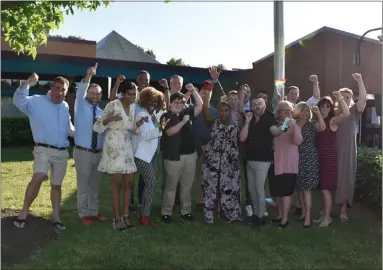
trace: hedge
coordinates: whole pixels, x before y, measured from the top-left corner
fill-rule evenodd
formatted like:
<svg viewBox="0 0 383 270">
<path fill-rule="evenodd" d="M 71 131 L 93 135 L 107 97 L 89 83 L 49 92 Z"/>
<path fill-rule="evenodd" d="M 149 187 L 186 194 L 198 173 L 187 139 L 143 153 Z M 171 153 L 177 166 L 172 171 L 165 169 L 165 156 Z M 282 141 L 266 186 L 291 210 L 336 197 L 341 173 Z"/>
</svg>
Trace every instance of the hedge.
<svg viewBox="0 0 383 270">
<path fill-rule="evenodd" d="M 355 196 L 354 194 L 356 200 L 366 204 L 381 218 L 382 214 L 382 150 L 375 148 L 359 147 L 358 150 L 357 178 L 355 192 Z"/>
<path fill-rule="evenodd" d="M 380 149 L 363 147 L 359 147 L 358 152 L 358 160 L 357 177 L 355 193 L 355 199 L 366 204 L 375 212 L 381 216 L 382 206 L 382 150 Z M 18 146 L 25 145 L 33 145 L 33 141 L 28 118 L 2 118 L 1 129 L 1 133 L 2 147 Z"/>
<path fill-rule="evenodd" d="M 25 145 L 31 145 L 34 143 L 29 123 L 29 119 L 25 117 L 21 118 L 1 118 L 1 139 L 2 147 L 18 146 Z"/>
</svg>

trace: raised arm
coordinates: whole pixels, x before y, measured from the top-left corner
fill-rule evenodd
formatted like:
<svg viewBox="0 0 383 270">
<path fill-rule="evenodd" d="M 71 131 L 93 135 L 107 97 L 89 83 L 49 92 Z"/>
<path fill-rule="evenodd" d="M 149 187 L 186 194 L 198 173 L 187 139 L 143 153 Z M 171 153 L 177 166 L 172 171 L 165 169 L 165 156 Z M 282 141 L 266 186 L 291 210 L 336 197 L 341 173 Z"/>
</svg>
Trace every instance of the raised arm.
<svg viewBox="0 0 383 270">
<path fill-rule="evenodd" d="M 345 120 L 350 116 L 350 112 L 348 107 L 345 102 L 343 97 L 340 93 L 339 91 L 335 91 L 333 94 L 337 100 L 340 109 L 340 113 L 332 118 L 330 121 L 330 125 L 335 126 L 337 126 Z"/>
<path fill-rule="evenodd" d="M 320 99 L 320 94 L 319 81 L 317 75 L 310 75 L 309 77 L 310 83 L 311 81 L 313 85 L 313 89 L 312 96 L 315 100 L 319 101 Z"/>
<path fill-rule="evenodd" d="M 275 125 L 271 126 L 269 130 L 271 134 L 275 137 L 276 137 L 280 136 L 283 132 L 282 130 Z"/>
<path fill-rule="evenodd" d="M 359 98 L 357 102 L 356 103 L 356 108 L 357 112 L 362 113 L 364 110 L 366 106 L 367 100 L 367 95 L 365 86 L 361 74 L 356 73 L 352 75 L 355 81 L 357 82 L 359 91 Z"/>
<path fill-rule="evenodd" d="M 29 115 L 29 102 L 33 98 L 29 96 L 29 88 L 31 83 L 37 82 L 39 78 L 37 74 L 33 72 L 24 83 L 21 88 L 18 88 L 15 92 L 13 96 L 13 104 L 22 112 L 26 115 Z"/>
<path fill-rule="evenodd" d="M 185 86 L 185 87 L 188 92 L 191 92 L 195 102 L 194 109 L 194 117 L 197 117 L 202 111 L 203 106 L 203 102 L 200 96 L 195 89 L 195 87 L 191 84 L 190 83 Z"/>
<path fill-rule="evenodd" d="M 203 96 L 203 112 L 204 120 L 209 124 L 213 124 L 215 120 L 214 117 L 211 116 L 209 108 L 210 107 L 209 102 L 211 92 L 209 92 L 204 89 L 202 89 L 201 92 L 204 91 L 205 91 L 204 95 Z"/>
<path fill-rule="evenodd" d="M 117 99 L 118 90 L 121 83 L 125 80 L 125 76 L 123 75 L 119 75 L 117 78 L 115 83 L 110 94 L 110 96 L 109 101 L 113 101 L 113 100 Z"/>
<path fill-rule="evenodd" d="M 326 128 L 326 126 L 323 118 L 320 112 L 318 107 L 317 106 L 313 106 L 311 109 L 313 114 L 316 116 L 317 120 L 317 123 L 316 121 L 314 126 L 316 132 L 321 132 L 325 130 Z"/>
<path fill-rule="evenodd" d="M 81 82 L 76 83 L 77 87 L 75 103 L 74 108 L 74 112 L 77 113 L 83 106 L 86 101 L 86 92 L 89 86 L 92 76 L 96 74 L 98 63 L 96 63 L 93 67 L 89 67 L 87 70 L 85 77 L 83 78 Z"/>
<path fill-rule="evenodd" d="M 245 120 L 246 118 L 244 125 L 241 130 L 240 133 L 240 140 L 241 142 L 245 142 L 246 141 L 248 137 L 248 133 L 249 125 L 253 116 L 252 112 L 249 112 L 245 114 Z"/>
<path fill-rule="evenodd" d="M 169 108 L 170 100 L 170 92 L 168 83 L 166 79 L 161 79 L 159 82 L 160 86 L 164 89 L 164 96 L 166 107 Z"/>
</svg>

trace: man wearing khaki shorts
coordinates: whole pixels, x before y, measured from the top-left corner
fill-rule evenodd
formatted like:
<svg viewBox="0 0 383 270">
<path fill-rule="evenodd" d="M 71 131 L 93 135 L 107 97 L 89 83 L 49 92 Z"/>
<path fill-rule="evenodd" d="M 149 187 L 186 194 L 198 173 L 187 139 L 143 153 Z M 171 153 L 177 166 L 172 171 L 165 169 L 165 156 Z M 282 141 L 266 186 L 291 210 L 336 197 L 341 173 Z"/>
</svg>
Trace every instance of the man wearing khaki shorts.
<svg viewBox="0 0 383 270">
<path fill-rule="evenodd" d="M 67 165 L 67 161 L 69 156 L 68 149 L 69 145 L 68 136 L 74 136 L 74 129 L 70 119 L 69 106 L 64 100 L 67 93 L 69 84 L 68 80 L 62 77 L 55 78 L 47 95 L 37 95 L 29 96 L 29 85 L 38 81 L 38 75 L 34 72 L 25 82 L 22 87 L 16 90 L 13 99 L 13 104 L 29 118 L 35 146 L 33 153 L 34 157 L 33 175 L 31 180 L 27 186 L 22 209 L 18 217 L 14 221 L 14 226 L 22 229 L 26 225 L 26 221 L 29 209 L 39 192 L 42 183 L 48 179 L 48 171 L 50 171 L 51 192 L 50 196 L 52 205 L 53 214 L 52 225 L 56 228 L 62 230 L 66 229 L 60 218 L 61 186 L 66 173 Z"/>
<path fill-rule="evenodd" d="M 89 84 L 92 76 L 96 74 L 98 64 L 96 62 L 95 66 L 88 68 L 85 78 L 81 82 L 77 84 L 75 107 L 75 127 L 76 131 L 75 140 L 75 164 L 77 175 L 77 209 L 81 224 L 89 226 L 95 221 L 105 221 L 108 219 L 99 214 L 99 200 L 100 186 L 102 178 L 102 172 L 97 170 L 102 154 L 102 150 L 104 138 L 104 134 L 99 134 L 93 131 L 93 126 L 97 119 L 102 116 L 103 110 L 98 107 L 102 96 L 102 90 L 100 86 L 96 84 Z"/>
</svg>

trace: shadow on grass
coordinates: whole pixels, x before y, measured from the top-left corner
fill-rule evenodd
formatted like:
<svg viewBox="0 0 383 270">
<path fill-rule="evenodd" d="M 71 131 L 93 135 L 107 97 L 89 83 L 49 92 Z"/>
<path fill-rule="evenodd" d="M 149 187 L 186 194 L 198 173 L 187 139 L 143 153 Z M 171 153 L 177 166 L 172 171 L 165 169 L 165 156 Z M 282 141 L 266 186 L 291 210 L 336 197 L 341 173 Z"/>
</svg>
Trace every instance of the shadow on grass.
<svg viewBox="0 0 383 270">
<path fill-rule="evenodd" d="M 218 220 L 214 225 L 205 225 L 202 210 L 194 210 L 195 218 L 193 223 L 181 221 L 179 206 L 173 209 L 173 222 L 165 225 L 160 221 L 161 189 L 161 170 L 159 174 L 155 199 L 152 210 L 154 221 L 150 228 L 139 226 L 135 215 L 131 214 L 131 222 L 138 227 L 134 230 L 122 233 L 113 230 L 111 221 L 95 223 L 88 227 L 82 226 L 77 216 L 76 197 L 76 175 L 72 160 L 70 160 L 66 179 L 62 188 L 70 191 L 62 203 L 62 220 L 67 227 L 67 231 L 60 233 L 58 241 L 42 251 L 34 254 L 30 259 L 13 266 L 13 269 L 113 269 L 156 269 L 160 268 L 171 269 L 246 269 L 269 268 L 342 268 L 381 269 L 381 224 L 375 222 L 361 210 L 352 209 L 350 224 L 340 224 L 335 217 L 332 227 L 328 229 L 302 229 L 302 223 L 291 216 L 291 226 L 285 230 L 279 230 L 273 225 L 266 226 L 260 230 L 254 230 L 245 222 L 226 223 Z M 101 184 L 100 201 L 100 212 L 108 217 L 112 217 L 109 178 L 105 175 Z M 313 215 L 318 213 L 320 198 L 315 191 Z M 137 176 L 135 177 L 135 195 L 137 195 Z M 272 215 L 274 209 L 269 209 Z"/>
</svg>

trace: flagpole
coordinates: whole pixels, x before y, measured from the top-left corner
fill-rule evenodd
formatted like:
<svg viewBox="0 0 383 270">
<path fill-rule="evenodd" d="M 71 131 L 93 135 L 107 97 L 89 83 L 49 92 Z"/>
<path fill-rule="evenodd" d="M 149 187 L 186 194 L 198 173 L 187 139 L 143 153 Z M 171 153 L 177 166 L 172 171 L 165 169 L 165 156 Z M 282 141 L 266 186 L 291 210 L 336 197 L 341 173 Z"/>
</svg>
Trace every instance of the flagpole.
<svg viewBox="0 0 383 270">
<path fill-rule="evenodd" d="M 283 1 L 274 1 L 274 60 L 274 72 L 275 86 L 273 99 L 277 99 L 278 89 L 282 100 L 284 99 L 284 87 L 277 87 L 276 83 L 278 79 L 279 80 L 285 80 L 285 56 L 284 33 L 284 29 L 283 6 Z"/>
</svg>

